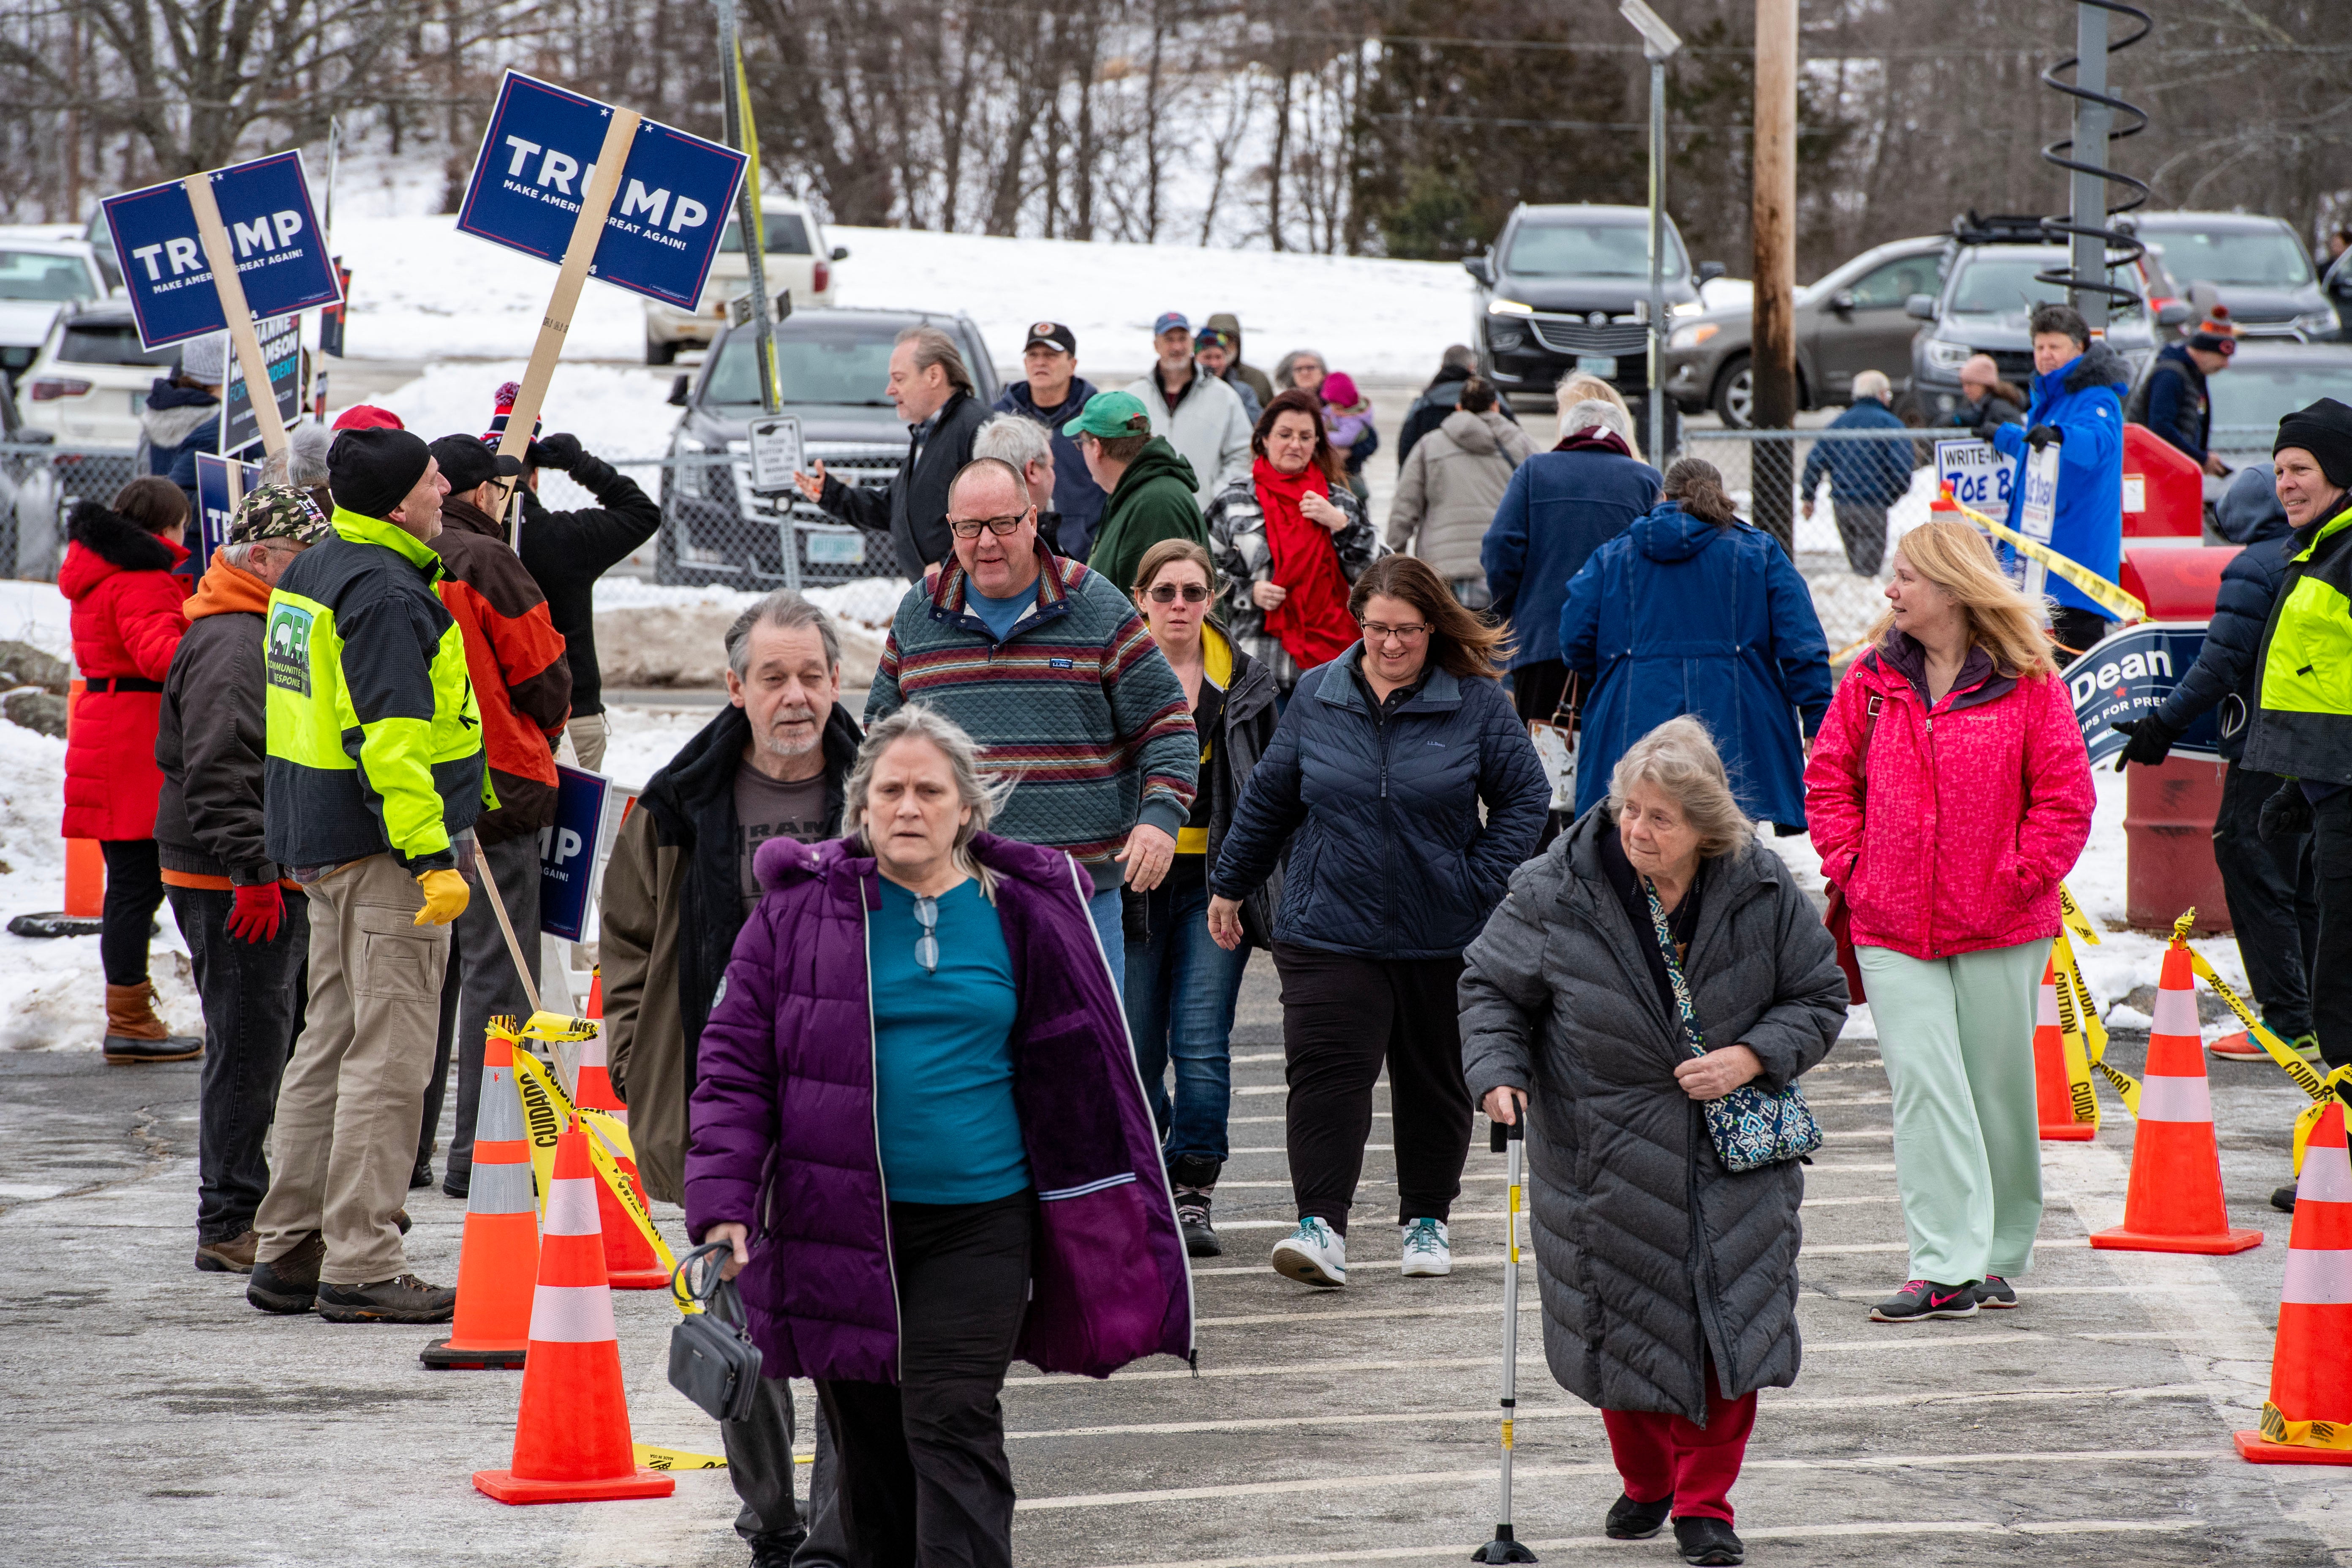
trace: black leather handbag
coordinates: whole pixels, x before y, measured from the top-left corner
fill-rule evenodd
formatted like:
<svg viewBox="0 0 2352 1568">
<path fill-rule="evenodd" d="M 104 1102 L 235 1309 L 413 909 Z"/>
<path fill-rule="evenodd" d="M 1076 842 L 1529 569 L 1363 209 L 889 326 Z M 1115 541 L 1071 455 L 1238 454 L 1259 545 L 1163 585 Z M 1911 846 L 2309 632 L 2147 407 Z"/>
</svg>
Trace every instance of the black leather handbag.
<svg viewBox="0 0 2352 1568">
<path fill-rule="evenodd" d="M 720 1279 L 720 1260 L 733 1250 L 725 1243 L 698 1246 L 681 1258 L 672 1277 L 673 1289 L 704 1306 L 703 1312 L 686 1314 L 673 1330 L 667 1374 L 671 1384 L 717 1421 L 744 1420 L 751 1415 L 761 1371 L 762 1353 L 747 1334 L 740 1300 L 734 1281 Z M 700 1288 L 694 1283 L 697 1261 L 702 1262 Z"/>
</svg>

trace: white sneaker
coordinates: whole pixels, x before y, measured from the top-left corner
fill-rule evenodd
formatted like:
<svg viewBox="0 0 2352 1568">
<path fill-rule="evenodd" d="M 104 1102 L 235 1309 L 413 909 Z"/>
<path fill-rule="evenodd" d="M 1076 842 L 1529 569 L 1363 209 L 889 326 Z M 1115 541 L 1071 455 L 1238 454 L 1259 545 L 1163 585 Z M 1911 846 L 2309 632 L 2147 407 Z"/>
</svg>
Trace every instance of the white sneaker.
<svg viewBox="0 0 2352 1568">
<path fill-rule="evenodd" d="M 1270 1260 L 1275 1270 L 1289 1279 L 1318 1287 L 1342 1287 L 1347 1281 L 1345 1237 L 1334 1232 L 1320 1217 L 1302 1216 L 1296 1233 L 1275 1245 Z"/>
<path fill-rule="evenodd" d="M 1425 1217 L 1413 1220 L 1401 1227 L 1402 1242 L 1402 1275 L 1407 1278 L 1444 1277 L 1451 1273 L 1451 1257 L 1448 1226 L 1444 1221 Z"/>
</svg>

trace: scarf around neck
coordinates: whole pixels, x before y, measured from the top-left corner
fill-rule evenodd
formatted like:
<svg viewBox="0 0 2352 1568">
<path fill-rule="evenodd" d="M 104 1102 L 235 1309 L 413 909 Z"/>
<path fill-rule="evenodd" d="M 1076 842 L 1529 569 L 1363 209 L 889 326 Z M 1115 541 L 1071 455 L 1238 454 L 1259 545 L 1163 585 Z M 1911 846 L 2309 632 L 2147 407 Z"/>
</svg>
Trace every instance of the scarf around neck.
<svg viewBox="0 0 2352 1568">
<path fill-rule="evenodd" d="M 1328 481 L 1313 464 L 1296 475 L 1284 475 L 1262 457 L 1255 459 L 1252 479 L 1265 516 L 1274 580 L 1288 591 L 1282 604 L 1265 613 L 1264 624 L 1302 671 L 1328 663 L 1357 640 L 1348 610 L 1349 584 L 1339 567 L 1331 532 L 1303 515 L 1302 500 L 1308 491 L 1329 498 Z"/>
</svg>

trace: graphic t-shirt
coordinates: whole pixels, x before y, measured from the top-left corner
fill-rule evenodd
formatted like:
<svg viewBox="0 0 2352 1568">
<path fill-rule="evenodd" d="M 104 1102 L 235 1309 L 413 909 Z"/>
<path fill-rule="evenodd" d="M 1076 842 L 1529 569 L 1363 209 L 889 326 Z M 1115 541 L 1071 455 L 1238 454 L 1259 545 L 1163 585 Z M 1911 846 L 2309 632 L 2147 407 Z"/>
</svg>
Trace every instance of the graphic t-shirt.
<svg viewBox="0 0 2352 1568">
<path fill-rule="evenodd" d="M 739 880 L 745 915 L 756 907 L 761 892 L 753 868 L 756 852 L 770 837 L 782 836 L 811 843 L 825 837 L 826 781 L 823 772 L 803 781 L 779 782 L 747 763 L 738 767 L 734 784 Z"/>
</svg>

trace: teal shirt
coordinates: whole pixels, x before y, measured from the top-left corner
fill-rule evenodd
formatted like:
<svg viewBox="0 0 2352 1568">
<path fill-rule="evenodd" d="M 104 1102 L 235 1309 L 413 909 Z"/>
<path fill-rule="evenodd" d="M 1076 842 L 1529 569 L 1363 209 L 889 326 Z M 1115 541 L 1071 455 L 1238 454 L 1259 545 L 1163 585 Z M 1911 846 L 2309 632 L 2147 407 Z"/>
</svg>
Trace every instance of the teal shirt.
<svg viewBox="0 0 2352 1568">
<path fill-rule="evenodd" d="M 968 594 L 967 605 L 989 628 L 998 643 L 1004 641 L 1024 614 L 1036 604 L 1037 595 L 1034 585 L 1003 598 L 988 595 L 973 588 Z"/>
<path fill-rule="evenodd" d="M 940 960 L 936 973 L 918 963 L 915 945 L 922 933 L 911 892 L 882 878 L 880 909 L 869 916 L 869 959 L 882 1166 L 889 1199 L 927 1204 L 972 1204 L 1010 1196 L 1032 1184 L 1014 1098 L 1010 1038 L 1018 1008 L 1013 974 L 997 910 L 969 879 L 937 899 Z"/>
</svg>

